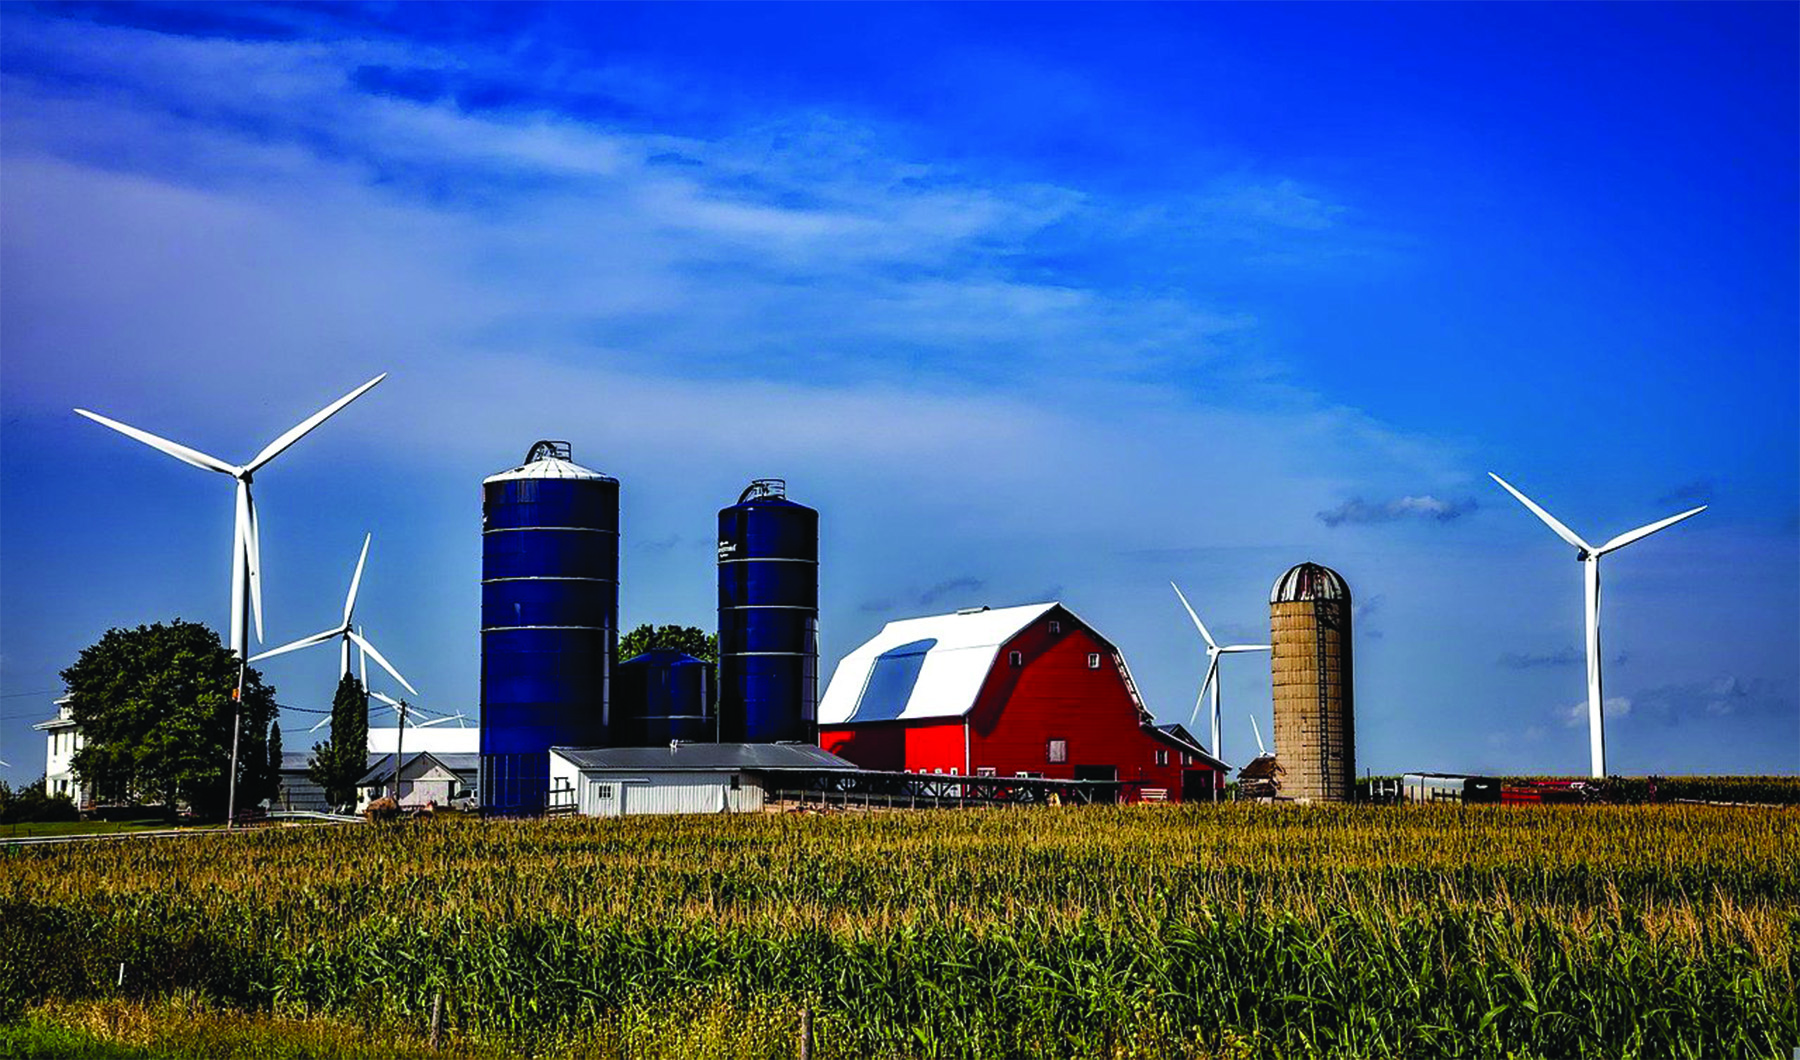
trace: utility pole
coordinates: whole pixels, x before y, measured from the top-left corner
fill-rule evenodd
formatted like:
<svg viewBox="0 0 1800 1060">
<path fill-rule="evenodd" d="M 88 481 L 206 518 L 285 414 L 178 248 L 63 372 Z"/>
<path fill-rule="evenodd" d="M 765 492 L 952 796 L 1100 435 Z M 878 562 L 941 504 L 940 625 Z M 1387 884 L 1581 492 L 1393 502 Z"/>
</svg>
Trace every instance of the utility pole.
<svg viewBox="0 0 1800 1060">
<path fill-rule="evenodd" d="M 228 818 L 226 824 L 227 831 L 235 825 L 235 803 L 237 784 L 239 749 L 239 740 L 241 729 L 242 697 L 247 665 L 240 652 L 240 671 L 237 686 L 233 693 L 234 709 L 234 723 L 230 769 L 228 777 Z"/>
<path fill-rule="evenodd" d="M 403 744 L 408 705 L 409 703 L 402 697 L 399 701 L 399 726 L 397 731 L 394 776 L 393 799 L 398 810 L 401 796 L 401 772 L 403 761 Z"/>
</svg>

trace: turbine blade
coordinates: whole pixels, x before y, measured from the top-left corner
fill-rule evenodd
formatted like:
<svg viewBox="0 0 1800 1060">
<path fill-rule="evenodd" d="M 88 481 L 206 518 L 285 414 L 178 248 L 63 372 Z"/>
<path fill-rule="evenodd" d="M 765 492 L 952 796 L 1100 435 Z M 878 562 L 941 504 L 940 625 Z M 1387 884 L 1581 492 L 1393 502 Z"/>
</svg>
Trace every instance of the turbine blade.
<svg viewBox="0 0 1800 1060">
<path fill-rule="evenodd" d="M 1237 653 L 1271 651 L 1272 645 L 1259 645 L 1247 644 L 1245 645 L 1233 645 L 1224 647 L 1219 649 L 1220 653 Z"/>
<path fill-rule="evenodd" d="M 367 652 L 359 646 L 358 650 L 359 668 L 359 678 L 363 688 L 368 689 L 367 672 Z M 358 633 L 362 632 L 362 627 L 358 626 Z"/>
<path fill-rule="evenodd" d="M 1260 755 L 1266 756 L 1268 753 L 1261 736 L 1259 727 L 1256 722 L 1255 716 L 1251 714 L 1250 719 L 1258 746 Z"/>
<path fill-rule="evenodd" d="M 417 691 L 381 654 L 369 641 L 353 630 L 346 633 L 383 669 L 396 679 L 410 693 L 417 695 Z"/>
<path fill-rule="evenodd" d="M 276 456 L 385 378 L 386 373 L 382 373 L 323 408 L 270 443 L 244 469 L 253 472 L 266 464 Z"/>
<path fill-rule="evenodd" d="M 372 538 L 372 533 L 366 533 L 364 545 L 351 582 L 344 609 L 343 620 L 346 625 L 350 623 L 356 597 Z"/>
<path fill-rule="evenodd" d="M 388 705 L 397 709 L 400 705 L 398 700 L 384 693 L 377 691 L 370 691 L 370 696 Z"/>
<path fill-rule="evenodd" d="M 247 662 L 254 662 L 270 658 L 326 642 L 340 635 L 341 630 L 330 630 L 318 633 L 258 654 L 250 658 Z"/>
<path fill-rule="evenodd" d="M 1622 534 L 1610 540 L 1595 550 L 1599 556 L 1626 546 L 1663 529 L 1698 514 L 1706 509 L 1707 504 L 1698 507 Z"/>
<path fill-rule="evenodd" d="M 256 514 L 253 496 L 247 481 L 239 479 L 239 490 L 245 513 L 247 529 L 245 541 L 250 599 L 256 635 L 259 644 L 264 642 L 259 525 Z"/>
<path fill-rule="evenodd" d="M 239 469 L 223 461 L 204 453 L 81 408 L 75 408 L 75 413 L 115 430 L 191 465 L 203 469 L 236 476 Z"/>
<path fill-rule="evenodd" d="M 309 728 L 308 733 L 315 732 L 326 725 L 331 721 L 331 717 L 327 716 Z"/>
<path fill-rule="evenodd" d="M 1491 472 L 1490 477 L 1511 494 L 1539 518 L 1565 541 L 1583 552 L 1593 552 L 1593 548 L 1566 526 L 1545 510 L 1497 475 Z"/>
<path fill-rule="evenodd" d="M 1171 581 L 1171 585 L 1194 624 L 1209 647 L 1216 647 L 1216 643 L 1201 621 L 1196 613 L 1178 587 Z"/>
</svg>

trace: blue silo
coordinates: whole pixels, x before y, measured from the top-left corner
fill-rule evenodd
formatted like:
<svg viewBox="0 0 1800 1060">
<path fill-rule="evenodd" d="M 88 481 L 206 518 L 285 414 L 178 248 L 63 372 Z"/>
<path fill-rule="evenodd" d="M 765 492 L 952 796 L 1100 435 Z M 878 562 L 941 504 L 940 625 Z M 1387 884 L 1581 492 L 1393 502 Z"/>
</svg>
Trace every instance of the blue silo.
<svg viewBox="0 0 1800 1060">
<path fill-rule="evenodd" d="M 719 651 L 718 738 L 723 742 L 813 741 L 816 737 L 818 566 L 818 511 L 788 500 L 783 479 L 763 479 L 752 482 L 735 504 L 719 511 Z"/>
<path fill-rule="evenodd" d="M 609 678 L 617 638 L 619 481 L 573 462 L 567 442 L 540 441 L 531 448 L 523 465 L 485 479 L 483 485 L 483 538 L 480 793 L 484 811 L 531 814 L 543 810 L 548 789 L 549 749 L 556 745 L 605 746 L 608 736 Z"/>
<path fill-rule="evenodd" d="M 620 662 L 614 674 L 612 700 L 612 733 L 614 746 L 661 746 L 677 740 L 684 742 L 710 742 L 715 739 L 716 723 L 711 713 L 714 683 L 713 664 L 679 651 L 657 649 Z"/>
</svg>

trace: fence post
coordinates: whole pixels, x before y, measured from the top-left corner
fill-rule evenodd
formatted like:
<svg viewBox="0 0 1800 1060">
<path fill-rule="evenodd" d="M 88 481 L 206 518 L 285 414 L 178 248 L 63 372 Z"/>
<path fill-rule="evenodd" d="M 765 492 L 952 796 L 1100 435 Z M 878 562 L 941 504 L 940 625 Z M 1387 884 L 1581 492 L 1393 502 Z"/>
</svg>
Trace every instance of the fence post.
<svg viewBox="0 0 1800 1060">
<path fill-rule="evenodd" d="M 802 1007 L 800 1014 L 799 1041 L 799 1060 L 812 1060 L 813 1048 L 813 1015 L 810 1007 Z"/>
<path fill-rule="evenodd" d="M 439 1046 L 442 1024 L 442 1012 L 443 994 L 440 988 L 434 995 L 432 1012 L 429 1045 L 435 1051 Z"/>
</svg>

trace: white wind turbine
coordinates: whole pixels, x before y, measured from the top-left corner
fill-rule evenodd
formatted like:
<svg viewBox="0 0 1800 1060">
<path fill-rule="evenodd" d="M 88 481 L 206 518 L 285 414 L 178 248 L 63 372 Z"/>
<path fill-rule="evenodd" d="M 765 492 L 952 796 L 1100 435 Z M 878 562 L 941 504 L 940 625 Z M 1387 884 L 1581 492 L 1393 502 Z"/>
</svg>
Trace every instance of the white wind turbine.
<svg viewBox="0 0 1800 1060">
<path fill-rule="evenodd" d="M 1600 589 L 1599 562 L 1601 557 L 1699 513 L 1708 506 L 1703 505 L 1616 536 L 1598 547 L 1591 545 L 1499 476 L 1490 472 L 1490 477 L 1525 506 L 1563 540 L 1577 549 L 1577 560 L 1583 564 L 1586 608 L 1586 659 L 1587 663 L 1591 774 L 1595 778 L 1606 777 L 1600 641 Z"/>
<path fill-rule="evenodd" d="M 1272 646 L 1250 644 L 1221 646 L 1217 644 L 1177 586 L 1171 581 L 1172 587 L 1206 644 L 1210 663 L 1189 724 L 1196 724 L 1199 711 L 1210 686 L 1212 695 L 1210 732 L 1212 754 L 1223 762 L 1219 677 L 1219 661 L 1222 654 L 1270 651 Z"/>
<path fill-rule="evenodd" d="M 416 690 L 353 625 L 353 611 L 372 536 L 367 534 L 345 601 L 342 620 L 338 626 L 261 653 L 248 660 L 254 662 L 335 640 L 340 640 L 340 676 L 350 675 L 350 647 L 353 643 L 393 677 L 412 694 L 417 695 Z M 366 691 L 366 664 L 363 676 Z"/>
<path fill-rule="evenodd" d="M 249 462 L 238 466 L 79 407 L 72 411 L 198 468 L 232 476 L 236 481 L 236 509 L 234 533 L 230 621 L 230 646 L 242 661 L 248 658 L 248 620 L 253 616 L 259 644 L 262 639 L 262 609 L 259 531 L 251 489 L 252 477 L 275 457 L 385 378 L 384 372 L 341 397 L 271 442 Z"/>
<path fill-rule="evenodd" d="M 1250 715 L 1250 720 L 1255 738 L 1259 748 L 1259 758 L 1264 757 L 1269 757 L 1270 753 L 1264 744 L 1260 733 L 1260 729 L 1256 722 L 1254 715 Z"/>
</svg>

